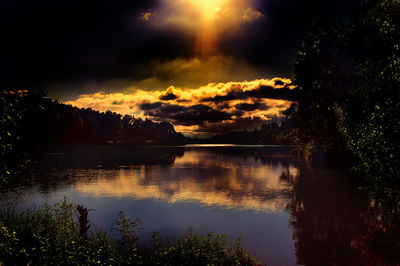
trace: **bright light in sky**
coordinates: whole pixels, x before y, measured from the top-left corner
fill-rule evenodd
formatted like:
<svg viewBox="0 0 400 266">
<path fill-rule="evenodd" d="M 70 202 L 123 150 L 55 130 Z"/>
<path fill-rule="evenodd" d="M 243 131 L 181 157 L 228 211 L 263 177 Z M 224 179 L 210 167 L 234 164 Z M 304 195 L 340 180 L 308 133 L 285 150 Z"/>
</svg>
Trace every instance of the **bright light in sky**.
<svg viewBox="0 0 400 266">
<path fill-rule="evenodd" d="M 204 57 L 207 57 L 216 53 L 217 51 L 217 21 L 219 14 L 227 0 L 191 0 L 195 8 L 199 9 L 201 11 L 202 19 L 202 24 L 200 30 L 198 34 L 196 46 L 196 52 Z"/>
<path fill-rule="evenodd" d="M 222 9 L 224 4 L 225 4 L 230 1 L 224 0 L 190 0 L 190 1 L 194 7 L 200 9 L 203 16 L 204 20 L 211 20 L 215 18 L 218 14 L 218 12 Z"/>
<path fill-rule="evenodd" d="M 253 1 L 249 0 L 176 0 L 163 0 L 157 9 L 147 12 L 141 14 L 143 20 L 156 27 L 169 28 L 181 28 L 194 35 L 196 39 L 195 46 L 195 51 L 196 55 L 206 58 L 218 54 L 218 41 L 226 35 L 237 31 L 245 24 L 253 23 L 264 18 L 264 14 L 256 10 Z"/>
</svg>

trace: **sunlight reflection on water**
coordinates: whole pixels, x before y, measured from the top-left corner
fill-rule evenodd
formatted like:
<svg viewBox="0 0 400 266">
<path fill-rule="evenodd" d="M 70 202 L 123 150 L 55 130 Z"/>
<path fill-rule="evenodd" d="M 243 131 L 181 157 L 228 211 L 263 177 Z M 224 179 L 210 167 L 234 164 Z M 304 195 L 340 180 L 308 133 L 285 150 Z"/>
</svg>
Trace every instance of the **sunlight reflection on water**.
<svg viewBox="0 0 400 266">
<path fill-rule="evenodd" d="M 95 209 L 89 216 L 90 221 L 117 237 L 115 232 L 111 230 L 112 224 L 121 209 L 129 218 L 141 218 L 145 228 L 139 235 L 143 243 L 148 243 L 151 232 L 158 231 L 164 239 L 174 239 L 191 226 L 195 232 L 206 233 L 212 231 L 237 237 L 243 236 L 243 246 L 269 265 L 371 265 L 400 265 L 398 249 L 400 245 L 400 194 L 393 191 L 373 192 L 361 191 L 354 179 L 344 172 L 315 167 L 308 167 L 289 156 L 291 147 L 227 146 L 206 146 L 196 147 L 103 147 L 76 149 L 50 154 L 42 158 L 38 177 L 32 187 L 16 191 L 18 210 L 45 203 L 53 204 L 67 197 L 71 201 Z"/>
<path fill-rule="evenodd" d="M 295 178 L 299 170 L 292 159 L 288 156 L 290 148 L 258 146 L 214 145 L 189 146 L 188 147 L 94 148 L 77 149 L 64 153 L 51 154 L 42 159 L 40 177 L 33 188 L 20 193 L 20 208 L 25 208 L 34 204 L 53 203 L 66 197 L 70 200 L 96 210 L 90 214 L 90 220 L 106 230 L 110 229 L 120 209 L 130 218 L 138 217 L 145 223 L 141 237 L 145 242 L 152 231 L 159 231 L 164 238 L 173 238 L 185 231 L 188 226 L 201 233 L 213 232 L 228 234 L 234 237 L 243 236 L 244 246 L 261 259 L 274 265 L 285 264 L 295 264 L 294 244 L 287 209 L 290 197 L 291 179 Z"/>
<path fill-rule="evenodd" d="M 281 177 L 283 173 L 288 176 L 296 176 L 298 169 L 291 165 L 273 164 L 263 164 L 252 159 L 245 161 L 241 158 L 232 158 L 228 156 L 215 156 L 210 160 L 210 155 L 208 151 L 191 151 L 185 152 L 184 156 L 176 159 L 174 165 L 169 167 L 155 166 L 142 166 L 138 169 L 98 170 L 98 175 L 103 177 L 93 182 L 87 182 L 83 179 L 76 184 L 76 190 L 90 196 L 99 198 L 106 197 L 131 197 L 137 199 L 159 199 L 171 203 L 187 201 L 209 206 L 241 210 L 250 210 L 263 212 L 274 211 L 284 211 L 287 204 L 287 192 L 290 188 L 288 182 L 282 182 Z"/>
</svg>

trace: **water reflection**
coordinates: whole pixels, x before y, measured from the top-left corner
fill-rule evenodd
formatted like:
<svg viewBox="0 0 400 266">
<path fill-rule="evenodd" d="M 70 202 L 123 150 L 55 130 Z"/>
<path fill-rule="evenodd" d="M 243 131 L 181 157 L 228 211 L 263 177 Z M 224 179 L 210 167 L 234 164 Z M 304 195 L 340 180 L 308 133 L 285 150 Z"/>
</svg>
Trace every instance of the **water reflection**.
<svg viewBox="0 0 400 266">
<path fill-rule="evenodd" d="M 132 166 L 145 165 L 170 165 L 174 164 L 175 158 L 183 157 L 185 149 L 181 147 L 141 147 L 119 146 L 112 146 L 108 147 L 90 147 L 60 148 L 61 151 L 42 155 L 37 158 L 40 162 L 40 167 L 42 171 L 49 170 L 82 169 L 97 169 L 95 168 L 112 169 Z"/>
<path fill-rule="evenodd" d="M 400 194 L 392 192 L 368 193 L 359 190 L 356 185 L 351 183 L 351 177 L 331 171 L 323 170 L 310 170 L 302 169 L 294 180 L 289 209 L 291 216 L 291 223 L 294 229 L 297 263 L 304 265 L 400 265 Z"/>
<path fill-rule="evenodd" d="M 44 195 L 51 199 L 62 199 L 65 195 L 71 200 L 95 209 L 92 220 L 105 228 L 109 228 L 118 211 L 123 210 L 129 217 L 141 217 L 145 224 L 146 235 L 158 230 L 166 238 L 174 237 L 190 226 L 205 233 L 211 231 L 244 237 L 244 245 L 265 262 L 274 265 L 292 265 L 296 263 L 304 265 L 400 265 L 400 195 L 393 192 L 371 193 L 360 191 L 353 179 L 344 173 L 323 169 L 309 169 L 289 156 L 291 148 L 267 147 L 214 146 L 210 147 L 107 148 L 78 149 L 62 153 L 47 155 L 42 159 L 33 192 L 26 191 L 26 205 L 30 206 Z"/>
<path fill-rule="evenodd" d="M 177 147 L 161 147 L 157 148 L 143 147 L 89 147 L 62 149 L 58 152 L 38 156 L 39 165 L 35 172 L 34 186 L 38 187 L 41 193 L 47 194 L 73 186 L 80 182 L 90 182 L 94 183 L 99 180 L 110 179 L 115 179 L 118 175 L 118 169 L 137 169 L 137 168 L 151 165 L 170 166 L 174 164 L 176 158 L 182 157 L 184 153 L 184 149 Z"/>
<path fill-rule="evenodd" d="M 117 171 L 109 171 L 103 170 L 98 174 L 103 177 L 95 182 L 78 182 L 76 186 L 78 191 L 97 197 L 133 197 L 137 199 L 144 199 L 149 198 L 163 200 L 172 203 L 188 201 L 209 206 L 227 208 L 240 210 L 244 209 L 264 212 L 269 211 L 284 211 L 287 201 L 290 188 L 290 183 L 280 177 L 288 175 L 292 176 L 297 174 L 297 168 L 291 165 L 263 163 L 253 159 L 245 161 L 241 158 L 210 153 L 209 151 L 197 151 L 189 150 L 181 157 L 176 159 L 174 165 L 170 167 L 154 166 L 142 166 L 132 169 L 121 169 Z"/>
</svg>

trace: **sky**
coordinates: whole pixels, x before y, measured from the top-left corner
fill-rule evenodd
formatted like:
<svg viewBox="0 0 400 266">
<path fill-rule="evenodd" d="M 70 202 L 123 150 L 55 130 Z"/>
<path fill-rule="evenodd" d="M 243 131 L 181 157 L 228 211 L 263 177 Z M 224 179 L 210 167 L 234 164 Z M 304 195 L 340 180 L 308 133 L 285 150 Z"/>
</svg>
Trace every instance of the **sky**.
<svg viewBox="0 0 400 266">
<path fill-rule="evenodd" d="M 177 130 L 186 134 L 200 136 L 258 127 L 264 123 L 279 120 L 284 116 L 280 112 L 290 106 L 291 102 L 283 99 L 278 91 L 296 89 L 291 81 L 293 64 L 296 52 L 309 25 L 319 19 L 334 21 L 348 16 L 352 9 L 359 4 L 359 0 L 152 0 L 145 1 L 123 0 L 0 0 L 0 89 L 22 89 L 46 91 L 50 96 L 68 104 L 80 107 L 88 107 L 101 111 L 109 110 L 138 117 L 170 122 Z"/>
</svg>

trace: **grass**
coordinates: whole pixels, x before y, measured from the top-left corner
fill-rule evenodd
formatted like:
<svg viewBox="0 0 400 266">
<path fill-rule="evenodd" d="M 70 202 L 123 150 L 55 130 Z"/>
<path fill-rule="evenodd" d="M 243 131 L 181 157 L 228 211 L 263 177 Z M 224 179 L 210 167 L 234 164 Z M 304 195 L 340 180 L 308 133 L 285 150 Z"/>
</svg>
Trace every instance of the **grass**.
<svg viewBox="0 0 400 266">
<path fill-rule="evenodd" d="M 143 248 L 139 244 L 138 232 L 142 229 L 140 220 L 129 220 L 121 211 L 114 223 L 114 227 L 121 235 L 120 239 L 113 239 L 111 235 L 94 226 L 88 225 L 87 214 L 91 211 L 81 206 L 64 200 L 52 206 L 46 205 L 30 209 L 25 212 L 17 212 L 13 204 L 0 208 L 0 265 L 85 265 L 221 265 L 257 265 L 257 260 L 242 248 L 240 239 L 235 240 L 227 236 L 210 233 L 206 235 L 195 234 L 191 229 L 174 242 L 163 241 L 157 232 L 152 234 L 151 247 Z"/>
</svg>

